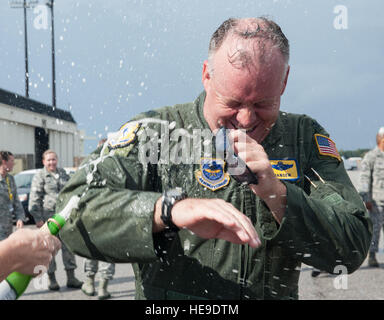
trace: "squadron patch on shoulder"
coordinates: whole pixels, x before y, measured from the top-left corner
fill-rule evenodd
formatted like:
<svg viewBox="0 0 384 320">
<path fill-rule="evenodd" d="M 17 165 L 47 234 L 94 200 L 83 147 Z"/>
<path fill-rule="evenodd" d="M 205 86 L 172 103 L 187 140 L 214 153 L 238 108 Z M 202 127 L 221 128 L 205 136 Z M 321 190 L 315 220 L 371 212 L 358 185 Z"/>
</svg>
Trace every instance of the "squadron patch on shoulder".
<svg viewBox="0 0 384 320">
<path fill-rule="evenodd" d="M 195 176 L 197 180 L 202 186 L 206 187 L 212 191 L 215 191 L 226 186 L 230 182 L 230 177 L 228 173 L 224 171 L 225 161 L 221 159 L 209 158 L 201 158 L 200 163 L 200 170 L 195 173 Z"/>
<path fill-rule="evenodd" d="M 283 159 L 285 160 L 277 159 L 273 159 L 275 160 L 270 160 L 271 165 L 275 175 L 278 179 L 285 180 L 295 181 L 299 179 L 299 174 L 298 165 L 296 159 Z"/>
<path fill-rule="evenodd" d="M 117 136 L 109 139 L 108 140 L 108 144 L 111 150 L 112 149 L 123 148 L 128 146 L 134 142 L 137 136 L 137 133 L 140 127 L 140 124 L 136 122 L 129 122 L 125 124 L 119 129 Z"/>
<path fill-rule="evenodd" d="M 320 156 L 321 155 L 333 157 L 341 161 L 341 158 L 339 153 L 336 147 L 336 144 L 328 137 L 324 135 L 319 134 L 315 134 L 315 139 Z"/>
</svg>

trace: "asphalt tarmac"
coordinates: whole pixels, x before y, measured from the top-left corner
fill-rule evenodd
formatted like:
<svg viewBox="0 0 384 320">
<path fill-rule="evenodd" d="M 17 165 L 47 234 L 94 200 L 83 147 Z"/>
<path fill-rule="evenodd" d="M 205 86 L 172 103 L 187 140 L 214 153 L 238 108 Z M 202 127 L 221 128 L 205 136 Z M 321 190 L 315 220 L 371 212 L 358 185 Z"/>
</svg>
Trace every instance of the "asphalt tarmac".
<svg viewBox="0 0 384 320">
<path fill-rule="evenodd" d="M 368 267 L 367 258 L 357 271 L 349 275 L 338 275 L 338 276 L 322 273 L 316 278 L 311 277 L 312 268 L 303 264 L 299 282 L 299 299 L 302 300 L 384 300 L 384 249 L 383 232 L 381 232 L 379 251 L 377 258 L 381 268 L 372 268 Z M 358 183 L 360 171 L 347 171 L 354 186 L 359 190 L 359 183 Z"/>
<path fill-rule="evenodd" d="M 311 277 L 312 267 L 302 265 L 301 275 L 299 282 L 299 300 L 384 300 L 384 268 L 383 235 L 381 236 L 380 251 L 377 257 L 380 264 L 380 268 L 369 268 L 366 260 L 358 270 L 350 275 L 342 274 L 338 276 L 322 273 L 316 278 Z M 61 289 L 55 292 L 47 289 L 48 281 L 46 274 L 39 278 L 35 278 L 30 284 L 26 291 L 20 298 L 20 300 L 98 300 L 97 296 L 89 297 L 77 289 L 68 289 L 66 286 L 66 278 L 61 257 L 61 252 L 59 252 L 56 258 L 58 268 L 56 276 Z M 130 264 L 116 264 L 116 272 L 113 280 L 111 280 L 108 289 L 112 295 L 111 300 L 133 300 L 135 292 L 134 275 Z M 83 281 L 85 277 L 83 270 L 83 258 L 76 256 L 78 267 L 75 272 L 78 279 Z M 358 188 L 357 184 L 359 171 L 348 171 L 353 183 Z M 96 287 L 98 283 L 98 276 L 96 276 Z M 26 226 L 32 228 L 34 226 Z"/>
</svg>

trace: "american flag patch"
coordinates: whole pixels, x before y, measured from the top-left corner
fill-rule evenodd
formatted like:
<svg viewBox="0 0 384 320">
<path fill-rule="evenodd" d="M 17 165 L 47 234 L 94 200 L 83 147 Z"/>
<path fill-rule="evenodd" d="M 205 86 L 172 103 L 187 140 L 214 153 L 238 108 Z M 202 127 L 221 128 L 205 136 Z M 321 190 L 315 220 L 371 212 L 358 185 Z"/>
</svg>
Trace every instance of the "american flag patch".
<svg viewBox="0 0 384 320">
<path fill-rule="evenodd" d="M 341 162 L 341 158 L 339 153 L 334 142 L 329 138 L 326 136 L 319 134 L 315 134 L 315 138 L 316 142 L 319 152 L 321 155 L 330 156 L 336 158 Z"/>
</svg>

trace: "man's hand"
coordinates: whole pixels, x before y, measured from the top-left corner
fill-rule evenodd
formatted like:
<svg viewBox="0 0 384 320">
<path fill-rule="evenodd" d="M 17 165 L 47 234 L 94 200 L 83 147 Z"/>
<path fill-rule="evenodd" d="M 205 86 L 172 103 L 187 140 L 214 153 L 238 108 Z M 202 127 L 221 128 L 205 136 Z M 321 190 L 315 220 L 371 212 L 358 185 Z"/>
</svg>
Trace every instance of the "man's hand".
<svg viewBox="0 0 384 320">
<path fill-rule="evenodd" d="M 214 238 L 226 240 L 238 244 L 243 244 L 247 243 L 252 247 L 256 248 L 260 246 L 261 242 L 249 218 L 236 209 L 233 205 L 220 199 L 205 199 L 187 198 L 176 203 L 172 209 L 172 220 L 174 224 L 180 228 L 185 228 L 193 232 L 198 236 L 206 239 L 210 239 Z M 164 225 L 160 217 L 161 213 L 161 197 L 157 202 L 154 217 L 153 232 L 158 232 L 164 229 Z"/>
<path fill-rule="evenodd" d="M 17 271 L 24 274 L 35 275 L 35 270 L 36 266 L 45 266 L 47 269 L 52 259 L 61 247 L 61 242 L 54 236 L 44 233 L 39 230 L 33 230 L 24 228 L 18 230 L 10 235 L 8 239 L 9 240 L 9 244 L 12 248 L 12 253 L 9 258 L 12 266 L 12 271 Z"/>
<path fill-rule="evenodd" d="M 286 187 L 275 175 L 269 160 L 268 156 L 261 145 L 255 140 L 250 137 L 242 130 L 231 130 L 228 136 L 231 141 L 235 153 L 245 162 L 252 172 L 256 173 L 258 178 L 258 184 L 256 185 L 251 184 L 250 187 L 252 191 L 262 199 L 266 203 L 273 215 L 276 221 L 280 224 L 284 215 L 286 206 Z"/>
</svg>

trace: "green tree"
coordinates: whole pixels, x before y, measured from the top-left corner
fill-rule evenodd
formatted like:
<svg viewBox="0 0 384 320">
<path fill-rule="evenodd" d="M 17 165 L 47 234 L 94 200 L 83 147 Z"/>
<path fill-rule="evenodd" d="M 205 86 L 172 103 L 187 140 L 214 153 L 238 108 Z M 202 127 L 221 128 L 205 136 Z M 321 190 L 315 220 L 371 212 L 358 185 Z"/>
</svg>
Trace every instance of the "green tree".
<svg viewBox="0 0 384 320">
<path fill-rule="evenodd" d="M 366 152 L 367 152 L 371 149 L 364 149 L 348 150 L 344 150 L 340 149 L 339 151 L 340 155 L 348 159 L 348 158 L 353 157 L 359 157 L 363 158 Z"/>
</svg>

